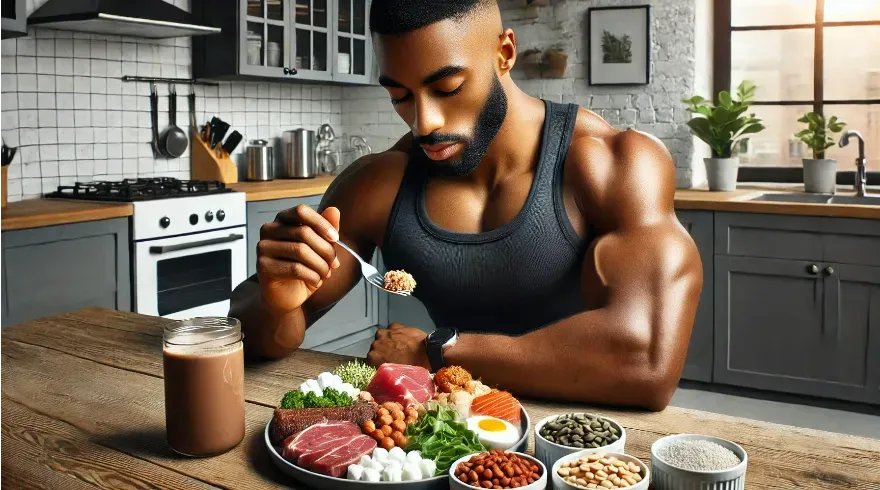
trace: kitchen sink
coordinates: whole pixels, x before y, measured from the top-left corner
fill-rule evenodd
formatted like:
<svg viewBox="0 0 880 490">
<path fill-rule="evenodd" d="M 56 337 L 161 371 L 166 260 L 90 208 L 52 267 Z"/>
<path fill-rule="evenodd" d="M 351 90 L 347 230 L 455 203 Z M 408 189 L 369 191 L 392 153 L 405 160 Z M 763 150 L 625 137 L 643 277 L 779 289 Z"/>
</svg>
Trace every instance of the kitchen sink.
<svg viewBox="0 0 880 490">
<path fill-rule="evenodd" d="M 840 204 L 859 205 L 880 206 L 880 196 L 832 196 L 825 194 L 791 193 L 783 194 L 763 194 L 749 200 L 751 201 L 802 203 L 831 204 Z"/>
<path fill-rule="evenodd" d="M 781 202 L 804 203 L 812 203 L 827 204 L 831 196 L 818 194 L 794 193 L 788 193 L 786 194 L 765 194 L 749 200 L 754 201 Z"/>
<path fill-rule="evenodd" d="M 828 202 L 832 204 L 850 204 L 861 205 L 880 206 L 880 196 L 834 196 Z"/>
</svg>

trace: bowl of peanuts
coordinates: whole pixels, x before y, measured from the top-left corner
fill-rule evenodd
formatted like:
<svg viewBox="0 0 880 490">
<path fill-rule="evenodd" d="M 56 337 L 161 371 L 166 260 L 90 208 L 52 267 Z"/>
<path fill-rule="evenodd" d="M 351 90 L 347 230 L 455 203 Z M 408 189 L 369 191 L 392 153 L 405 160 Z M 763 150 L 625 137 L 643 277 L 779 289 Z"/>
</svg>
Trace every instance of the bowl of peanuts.
<svg viewBox="0 0 880 490">
<path fill-rule="evenodd" d="M 523 453 L 498 450 L 492 450 L 486 452 L 467 455 L 454 462 L 450 468 L 450 490 L 472 490 L 476 488 L 543 490 L 547 487 L 548 477 L 546 468 L 540 461 L 533 457 Z"/>
<path fill-rule="evenodd" d="M 650 479 L 650 472 L 647 466 L 635 457 L 619 453 L 601 453 L 582 451 L 564 457 L 555 462 L 551 470 L 551 477 L 554 490 L 593 489 L 618 489 L 625 488 L 633 490 L 648 490 Z"/>
</svg>

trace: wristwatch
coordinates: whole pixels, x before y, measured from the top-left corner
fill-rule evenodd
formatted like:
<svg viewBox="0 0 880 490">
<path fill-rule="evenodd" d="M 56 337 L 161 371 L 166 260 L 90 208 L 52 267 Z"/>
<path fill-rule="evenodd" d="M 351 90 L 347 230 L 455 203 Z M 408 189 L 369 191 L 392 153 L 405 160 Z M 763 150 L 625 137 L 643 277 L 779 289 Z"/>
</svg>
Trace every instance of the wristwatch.
<svg viewBox="0 0 880 490">
<path fill-rule="evenodd" d="M 443 355 L 444 349 L 455 345 L 458 339 L 458 331 L 454 328 L 441 327 L 436 329 L 428 335 L 426 339 L 427 355 L 431 367 L 431 371 L 435 372 L 446 365 Z"/>
</svg>

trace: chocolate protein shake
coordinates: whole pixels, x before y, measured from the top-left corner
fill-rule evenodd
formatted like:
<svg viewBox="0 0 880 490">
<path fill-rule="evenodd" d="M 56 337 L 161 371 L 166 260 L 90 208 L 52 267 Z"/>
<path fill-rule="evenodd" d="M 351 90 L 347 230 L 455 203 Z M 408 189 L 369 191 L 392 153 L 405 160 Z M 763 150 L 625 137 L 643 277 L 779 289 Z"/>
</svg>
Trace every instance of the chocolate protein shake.
<svg viewBox="0 0 880 490">
<path fill-rule="evenodd" d="M 215 455 L 228 451 L 240 443 L 244 437 L 245 427 L 243 381 L 244 367 L 242 340 L 239 321 L 232 318 L 195 318 L 174 323 L 165 328 L 163 350 L 167 441 L 174 451 L 184 455 L 197 457 Z"/>
</svg>

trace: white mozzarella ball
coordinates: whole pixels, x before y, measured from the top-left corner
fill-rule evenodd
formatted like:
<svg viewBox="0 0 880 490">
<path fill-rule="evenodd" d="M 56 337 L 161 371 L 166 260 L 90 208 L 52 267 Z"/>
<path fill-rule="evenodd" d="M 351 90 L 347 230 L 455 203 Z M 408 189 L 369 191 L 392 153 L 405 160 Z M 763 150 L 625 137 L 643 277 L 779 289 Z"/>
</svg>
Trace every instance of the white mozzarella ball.
<svg viewBox="0 0 880 490">
<path fill-rule="evenodd" d="M 381 481 L 381 474 L 378 470 L 371 468 L 365 468 L 363 474 L 362 481 L 371 482 L 377 482 Z"/>
<path fill-rule="evenodd" d="M 390 450 L 388 455 L 389 459 L 398 461 L 402 463 L 406 461 L 406 454 L 404 450 L 399 447 L 395 446 Z"/>
<path fill-rule="evenodd" d="M 422 459 L 420 451 L 416 450 L 415 450 L 408 452 L 406 455 L 406 461 L 409 463 L 419 464 Z"/>
<path fill-rule="evenodd" d="M 342 392 L 347 394 L 350 396 L 357 397 L 361 391 L 349 383 L 341 383 L 335 388 Z"/>
<path fill-rule="evenodd" d="M 364 472 L 365 468 L 358 464 L 353 464 L 348 466 L 347 471 L 347 479 L 352 480 L 358 481 L 362 479 Z"/>
<path fill-rule="evenodd" d="M 395 465 L 389 465 L 381 472 L 381 480 L 388 482 L 400 482 L 402 478 L 402 472 L 401 468 Z"/>
<path fill-rule="evenodd" d="M 399 470 L 402 470 L 403 465 L 400 461 L 388 459 L 383 464 L 385 468 L 395 468 Z"/>
<path fill-rule="evenodd" d="M 358 463 L 360 465 L 364 467 L 370 467 L 370 463 L 373 461 L 369 455 L 363 455 L 360 459 Z"/>
<path fill-rule="evenodd" d="M 335 379 L 333 374 L 328 372 L 324 372 L 318 375 L 317 382 L 322 390 L 328 387 L 334 386 Z"/>
<path fill-rule="evenodd" d="M 373 450 L 372 455 L 372 459 L 381 463 L 387 462 L 389 453 L 385 448 L 378 447 Z"/>
<path fill-rule="evenodd" d="M 436 464 L 433 460 L 427 459 L 423 459 L 419 464 L 421 472 L 424 478 L 430 478 L 434 476 L 436 472 Z"/>
<path fill-rule="evenodd" d="M 408 463 L 403 466 L 402 473 L 402 481 L 415 480 L 421 480 L 423 477 L 421 473 L 421 469 L 417 463 Z"/>
</svg>

